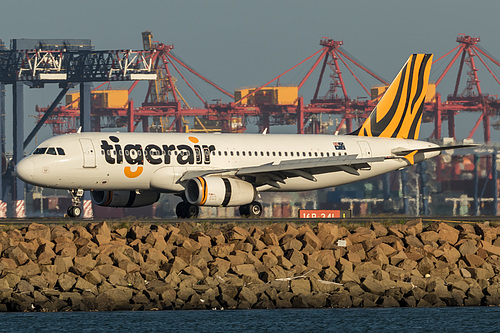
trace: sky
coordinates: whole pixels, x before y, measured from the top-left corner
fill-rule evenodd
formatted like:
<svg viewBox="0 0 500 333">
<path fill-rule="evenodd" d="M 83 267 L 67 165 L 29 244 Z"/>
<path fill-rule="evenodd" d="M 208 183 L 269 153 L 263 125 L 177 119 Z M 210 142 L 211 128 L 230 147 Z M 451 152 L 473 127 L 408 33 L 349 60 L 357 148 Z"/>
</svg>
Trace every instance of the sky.
<svg viewBox="0 0 500 333">
<path fill-rule="evenodd" d="M 8 45 L 11 38 L 80 38 L 91 39 L 97 50 L 128 49 L 142 49 L 141 32 L 148 29 L 154 33 L 154 40 L 174 45 L 174 52 L 190 65 L 227 90 L 232 91 L 239 87 L 263 84 L 320 49 L 319 40 L 324 37 L 342 40 L 347 51 L 387 80 L 392 80 L 411 53 L 435 53 L 435 60 L 457 46 L 456 37 L 460 33 L 481 38 L 481 46 L 500 59 L 500 40 L 498 15 L 500 6 L 499 0 L 457 1 L 430 0 L 410 1 L 393 0 L 363 1 L 268 0 L 226 1 L 222 0 L 142 1 L 123 0 L 119 1 L 93 0 L 80 1 L 56 0 L 33 1 L 29 0 L 4 0 L 0 14 L 0 38 Z M 49 105 L 58 93 L 57 85 L 42 89 L 25 89 L 26 136 L 34 125 L 35 105 Z M 461 139 L 468 134 L 479 114 L 463 114 L 457 118 L 457 134 Z M 483 90 L 492 95 L 500 95 L 500 86 L 491 79 L 485 69 L 480 67 L 480 77 Z M 444 97 L 453 91 L 454 78 L 450 74 L 438 89 Z M 11 89 L 7 87 L 7 129 L 11 127 Z M 312 98 L 314 84 L 308 84 L 301 92 L 306 102 Z M 144 88 L 140 88 L 134 98 L 136 106 L 142 101 Z M 46 128 L 38 137 L 38 142 L 51 134 Z M 479 128 L 475 137 L 478 141 L 482 141 L 482 132 Z M 493 139 L 500 142 L 500 135 L 493 130 Z M 351 93 L 356 96 L 358 87 Z M 456 75 L 457 68 L 451 72 Z M 499 119 L 493 118 L 492 123 Z"/>
</svg>

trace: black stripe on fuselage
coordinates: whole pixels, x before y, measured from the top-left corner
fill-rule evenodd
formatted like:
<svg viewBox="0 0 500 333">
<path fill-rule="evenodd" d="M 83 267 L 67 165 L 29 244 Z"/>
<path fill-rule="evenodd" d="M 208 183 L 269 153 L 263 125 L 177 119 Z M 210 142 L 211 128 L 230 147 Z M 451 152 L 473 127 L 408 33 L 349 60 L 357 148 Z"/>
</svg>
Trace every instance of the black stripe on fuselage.
<svg viewBox="0 0 500 333">
<path fill-rule="evenodd" d="M 226 191 L 225 192 L 225 197 L 222 203 L 222 206 L 226 207 L 228 204 L 231 198 L 232 192 L 231 185 L 228 179 L 226 178 L 222 178 L 223 181 L 225 186 Z"/>
</svg>

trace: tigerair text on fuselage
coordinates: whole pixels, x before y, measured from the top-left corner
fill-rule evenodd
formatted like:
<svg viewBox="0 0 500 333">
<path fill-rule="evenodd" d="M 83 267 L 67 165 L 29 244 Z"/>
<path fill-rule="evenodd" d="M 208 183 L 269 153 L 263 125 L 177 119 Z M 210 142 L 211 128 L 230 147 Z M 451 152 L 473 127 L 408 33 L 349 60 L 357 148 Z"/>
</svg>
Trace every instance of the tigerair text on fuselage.
<svg viewBox="0 0 500 333">
<path fill-rule="evenodd" d="M 212 151 L 216 151 L 215 145 L 202 145 L 196 144 L 200 141 L 194 137 L 189 137 L 189 140 L 195 144 L 194 146 L 183 144 L 173 145 L 175 144 L 148 144 L 144 147 L 140 144 L 128 143 L 124 144 L 120 142 L 119 138 L 115 136 L 109 136 L 109 140 L 101 140 L 101 148 L 104 152 L 105 160 L 108 164 L 123 164 L 124 162 L 131 165 L 144 165 L 145 161 L 150 164 L 155 165 L 165 164 L 167 165 L 172 163 L 172 158 L 176 158 L 178 165 L 195 164 L 210 164 L 210 158 Z"/>
</svg>

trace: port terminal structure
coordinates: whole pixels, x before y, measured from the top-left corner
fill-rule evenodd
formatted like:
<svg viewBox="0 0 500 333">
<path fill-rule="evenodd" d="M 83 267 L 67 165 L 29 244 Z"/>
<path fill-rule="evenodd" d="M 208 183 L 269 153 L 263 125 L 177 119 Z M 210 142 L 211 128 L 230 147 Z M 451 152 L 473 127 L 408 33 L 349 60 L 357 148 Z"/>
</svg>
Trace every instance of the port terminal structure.
<svg viewBox="0 0 500 333">
<path fill-rule="evenodd" d="M 331 123 L 321 121 L 321 115 L 334 115 L 341 120 L 335 124 L 337 132 L 350 132 L 365 120 L 387 87 L 388 82 L 348 52 L 343 46 L 344 42 L 327 38 L 320 39 L 320 49 L 265 84 L 254 87 L 237 89 L 232 93 L 222 88 L 189 65 L 173 52 L 174 45 L 153 41 L 152 32 L 146 31 L 143 35 L 144 51 L 154 51 L 153 66 L 157 73 L 157 80 L 149 82 L 147 93 L 141 106 L 135 108 L 133 99 L 125 97 L 121 104 L 111 106 L 105 103 L 96 103 L 92 108 L 93 130 L 99 131 L 106 127 L 126 124 L 129 131 L 134 131 L 138 124 L 142 123 L 142 130 L 169 132 L 204 131 L 245 132 L 245 118 L 256 117 L 260 131 L 267 128 L 270 133 L 273 126 L 297 124 L 297 133 L 323 133 Z M 476 112 L 480 115 L 466 138 L 471 139 L 482 122 L 485 143 L 491 142 L 491 127 L 500 129 L 500 124 L 490 124 L 490 118 L 500 113 L 500 102 L 497 96 L 485 93 L 480 85 L 478 62 L 486 69 L 496 83 L 500 84 L 497 74 L 500 61 L 479 45 L 480 38 L 460 34 L 456 40 L 459 45 L 434 61 L 433 67 L 445 67 L 434 82 L 430 83 L 424 107 L 423 122 L 435 124 L 430 139 L 442 140 L 442 121 L 448 122 L 446 137 L 455 138 L 455 117 L 461 112 Z M 54 134 L 73 132 L 78 128 L 68 120 L 78 118 L 79 106 L 75 101 L 79 96 L 67 100 L 66 106 L 57 107 L 46 123 L 52 126 Z M 194 88 L 200 86 L 192 81 L 194 77 L 215 88 L 224 97 L 233 101 L 225 103 L 218 99 L 215 104 Z M 454 64 L 458 65 L 457 75 L 454 81 L 454 90 L 445 100 L 437 90 Z M 201 108 L 191 107 L 178 90 L 178 82 L 182 82 L 192 95 L 203 104 Z M 306 73 L 294 85 L 282 86 L 279 80 L 289 73 L 300 68 Z M 314 84 L 314 93 L 308 104 L 300 93 L 306 82 L 317 76 L 317 80 Z M 346 83 L 347 79 L 359 86 L 366 96 L 352 98 Z M 187 116 L 195 119 L 192 129 L 187 126 Z M 48 108 L 36 107 L 41 118 Z M 129 95 L 136 86 L 135 81 L 128 90 Z M 366 78 L 375 83 L 368 87 Z M 63 129 L 60 124 L 69 124 Z M 310 68 L 302 68 L 311 63 Z M 109 90 L 100 93 L 109 94 Z M 94 98 L 97 102 L 103 99 Z"/>
<path fill-rule="evenodd" d="M 296 125 L 298 133 L 324 133 L 328 127 L 333 125 L 336 132 L 349 132 L 364 121 L 386 89 L 388 82 L 354 57 L 343 46 L 344 42 L 323 37 L 320 41 L 320 49 L 270 81 L 260 86 L 237 89 L 232 93 L 223 89 L 190 66 L 173 52 L 174 45 L 153 41 L 152 32 L 142 32 L 143 51 L 94 51 L 89 40 L 12 40 L 10 50 L 4 50 L 0 62 L 0 79 L 3 88 L 6 84 L 13 84 L 14 106 L 14 163 L 23 155 L 19 143 L 26 145 L 43 124 L 49 124 L 55 134 L 75 132 L 81 125 L 84 130 L 100 131 L 105 128 L 126 126 L 128 131 L 135 131 L 142 123 L 142 131 L 171 132 L 203 131 L 244 132 L 247 118 L 256 118 L 260 131 L 281 125 Z M 500 110 L 499 98 L 484 93 L 479 80 L 477 63 L 481 63 L 500 85 L 493 66 L 500 66 L 500 62 L 479 45 L 480 39 L 464 35 L 457 35 L 458 46 L 435 61 L 442 63 L 451 59 L 436 81 L 429 86 L 422 121 L 435 124 L 431 140 L 442 140 L 442 122 L 448 121 L 448 137 L 455 139 L 455 118 L 461 111 L 478 112 L 480 116 L 468 136 L 470 140 L 482 122 L 485 144 L 490 142 L 490 118 L 498 114 Z M 39 122 L 26 140 L 18 119 L 22 119 L 22 86 L 41 87 L 47 83 L 58 83 L 63 90 L 49 107 L 37 107 Z M 203 98 L 187 75 L 198 78 L 232 101 L 227 103 Z M 453 93 L 444 101 L 436 90 L 458 59 L 459 68 Z M 137 107 L 129 96 L 140 80 L 149 80 L 147 92 L 141 106 Z M 295 85 L 281 86 L 280 80 L 289 73 L 308 64 L 305 73 Z M 201 108 L 192 108 L 178 89 L 178 83 L 183 83 L 202 104 Z M 112 90 L 99 90 L 106 82 L 131 81 L 131 86 L 122 93 Z M 366 97 L 351 99 L 347 85 L 347 75 L 366 93 Z M 306 104 L 300 93 L 305 84 L 317 76 L 312 99 Z M 323 115 L 332 115 L 341 120 L 336 123 L 321 121 Z M 376 81 L 376 85 L 368 88 L 360 73 Z M 491 177 L 493 155 L 487 158 L 488 173 Z M 15 200 L 20 200 L 22 186 L 18 182 L 19 191 L 15 190 Z M 436 167 L 439 181 L 446 166 Z M 89 82 L 103 82 L 91 91 Z M 76 84 L 80 85 L 80 92 L 68 92 Z M 451 165 L 459 165 L 459 160 L 453 156 Z M 65 95 L 67 102 L 62 106 L 57 106 Z M 461 92 L 460 85 L 465 79 L 465 87 Z"/>
<path fill-rule="evenodd" d="M 12 85 L 13 105 L 13 153 L 12 164 L 17 164 L 24 156 L 24 149 L 31 141 L 70 88 L 80 85 L 80 103 L 79 115 L 81 131 L 91 131 L 91 82 L 156 80 L 156 73 L 152 65 L 152 56 L 153 50 L 147 51 L 142 50 L 138 51 L 123 50 L 95 51 L 90 40 L 26 39 L 12 39 L 10 49 L 3 48 L 0 52 L 0 103 L 1 155 L 5 157 L 5 85 Z M 47 84 L 58 84 L 61 90 L 55 100 L 25 139 L 24 132 L 24 114 L 23 89 L 25 85 L 34 88 L 43 88 Z M 25 185 L 20 179 L 14 179 L 13 196 L 16 217 L 25 217 Z M 4 200 L 0 204 L 0 217 L 5 217 L 6 211 Z M 84 201 L 91 200 L 87 193 Z M 0 182 L 0 189 L 4 186 Z M 4 194 L 0 192 L 0 199 Z"/>
</svg>

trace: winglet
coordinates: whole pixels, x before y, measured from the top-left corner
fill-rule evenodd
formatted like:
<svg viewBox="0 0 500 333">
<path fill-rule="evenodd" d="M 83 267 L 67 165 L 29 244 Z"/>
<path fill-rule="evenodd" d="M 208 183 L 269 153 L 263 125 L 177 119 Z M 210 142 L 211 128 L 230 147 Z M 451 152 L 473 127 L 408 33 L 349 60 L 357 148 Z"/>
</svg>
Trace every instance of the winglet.
<svg viewBox="0 0 500 333">
<path fill-rule="evenodd" d="M 395 79 L 391 84 L 377 105 L 360 128 L 352 134 L 360 136 L 398 138 L 411 139 L 418 139 L 424 103 L 427 91 L 428 83 L 432 61 L 432 54 L 412 54 Z"/>
</svg>

